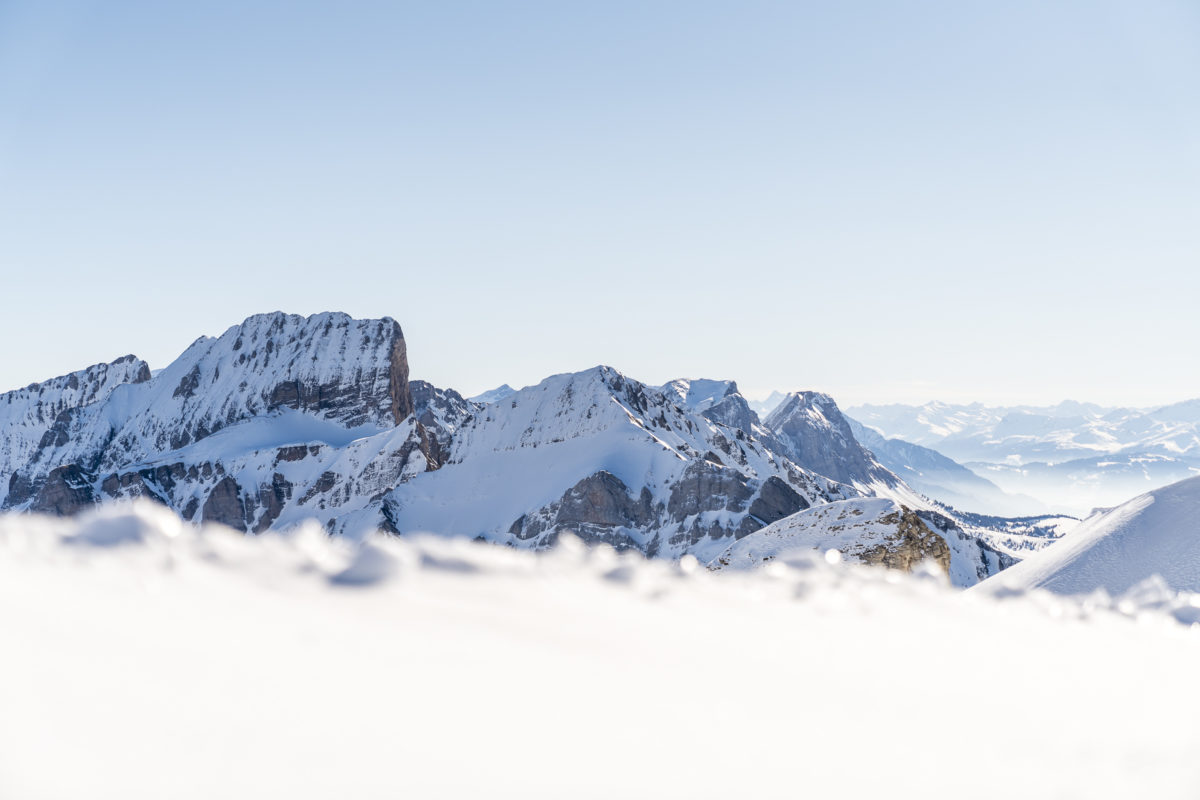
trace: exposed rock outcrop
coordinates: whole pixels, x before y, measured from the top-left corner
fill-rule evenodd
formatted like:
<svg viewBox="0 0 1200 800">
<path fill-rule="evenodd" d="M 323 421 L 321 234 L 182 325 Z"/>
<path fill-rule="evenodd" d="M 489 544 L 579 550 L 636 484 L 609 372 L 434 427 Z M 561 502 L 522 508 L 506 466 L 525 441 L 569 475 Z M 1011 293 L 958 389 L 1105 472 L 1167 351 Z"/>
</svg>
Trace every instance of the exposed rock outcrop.
<svg viewBox="0 0 1200 800">
<path fill-rule="evenodd" d="M 861 498 L 820 505 L 789 516 L 731 544 L 708 564 L 710 569 L 754 569 L 777 559 L 819 551 L 837 550 L 845 558 L 851 561 L 909 571 L 924 563 L 933 563 L 960 585 L 969 585 L 977 581 L 982 556 L 976 542 L 970 539 L 948 519 L 928 520 L 919 512 L 885 498 Z M 944 530 L 933 523 L 947 524 Z"/>
<path fill-rule="evenodd" d="M 778 448 L 800 466 L 843 483 L 855 485 L 869 485 L 877 482 L 886 485 L 898 485 L 898 479 L 875 460 L 871 453 L 858 442 L 849 424 L 830 396 L 816 392 L 793 392 L 763 422 L 776 438 Z"/>
<path fill-rule="evenodd" d="M 227 475 L 213 487 L 203 505 L 201 515 L 203 521 L 223 524 L 243 531 L 246 526 L 246 509 L 242 497 L 241 488 L 235 479 Z"/>
<path fill-rule="evenodd" d="M 910 573 L 917 565 L 927 561 L 932 561 L 948 574 L 950 569 L 950 550 L 944 538 L 933 532 L 910 508 L 903 508 L 879 518 L 882 524 L 895 526 L 895 534 L 889 537 L 886 542 L 863 550 L 857 554 L 858 559 L 864 564 L 878 564 Z"/>
<path fill-rule="evenodd" d="M 54 468 L 40 486 L 32 500 L 30 511 L 60 515 L 70 515 L 94 506 L 96 502 L 96 495 L 92 488 L 93 477 L 74 464 Z"/>
</svg>

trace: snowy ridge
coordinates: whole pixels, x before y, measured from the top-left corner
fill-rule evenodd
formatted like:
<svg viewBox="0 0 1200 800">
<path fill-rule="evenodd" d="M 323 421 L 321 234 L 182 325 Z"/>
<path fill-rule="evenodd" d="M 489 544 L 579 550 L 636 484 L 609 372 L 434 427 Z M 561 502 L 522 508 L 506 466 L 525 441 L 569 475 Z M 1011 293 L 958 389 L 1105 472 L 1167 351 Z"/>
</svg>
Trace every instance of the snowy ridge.
<svg viewBox="0 0 1200 800">
<path fill-rule="evenodd" d="M 491 390 L 486 391 L 467 399 L 471 402 L 482 405 L 486 405 L 504 400 L 514 394 L 516 390 L 507 384 L 502 385 Z"/>
<path fill-rule="evenodd" d="M 665 393 L 674 395 L 685 407 L 698 412 L 704 412 L 724 399 L 727 395 L 739 393 L 735 382 L 726 380 L 694 379 L 677 379 L 666 384 L 659 389 Z"/>
<path fill-rule="evenodd" d="M 1007 591 L 1039 588 L 1065 594 L 1085 594 L 1101 590 L 1111 594 L 1120 594 L 1147 580 L 1158 579 L 1174 590 L 1200 591 L 1200 480 L 1199 476 L 1139 496 L 1113 509 L 1089 518 L 1058 542 L 1034 554 L 1011 569 L 990 579 L 980 586 L 981 591 Z"/>
<path fill-rule="evenodd" d="M 129 354 L 110 363 L 101 364 L 0 395 L 0 480 L 0 506 L 4 501 L 12 473 L 32 459 L 40 446 L 55 442 L 63 436 L 72 415 L 85 407 L 105 401 L 115 388 L 124 384 L 143 383 L 151 379 L 148 364 Z"/>
<path fill-rule="evenodd" d="M 740 393 L 734 381 L 678 379 L 659 388 L 662 392 L 673 399 L 677 398 L 683 407 L 712 421 L 720 423 L 770 443 L 772 433 L 763 424 L 748 402 Z"/>
<path fill-rule="evenodd" d="M 871 497 L 823 504 L 789 516 L 735 542 L 707 565 L 711 570 L 760 569 L 782 557 L 804 555 L 806 551 L 820 551 L 861 563 L 882 564 L 911 572 L 924 562 L 938 565 L 948 575 L 953 586 L 970 587 L 1012 562 L 966 533 L 949 518 L 935 514 L 916 512 L 889 498 Z"/>
<path fill-rule="evenodd" d="M 403 336 L 393 319 L 355 321 L 345 314 L 329 313 L 305 317 L 276 313 L 253 316 L 216 338 L 202 337 L 153 379 L 112 393 L 104 406 L 72 424 L 67 445 L 48 451 L 41 460 L 47 463 L 93 463 L 101 471 L 182 447 L 237 422 L 288 407 L 351 427 L 373 425 L 378 430 L 397 424 L 412 412 Z"/>
<path fill-rule="evenodd" d="M 261 797 L 422 796 L 550 798 L 637 795 L 664 797 L 797 796 L 934 797 L 1027 798 L 1194 798 L 1200 788 L 1195 667 L 1200 660 L 1200 598 L 1142 587 L 1122 598 L 1064 598 L 1041 592 L 1014 592 L 1002 599 L 950 591 L 938 578 L 792 557 L 751 573 L 708 573 L 689 560 L 673 563 L 568 542 L 539 554 L 448 540 L 371 537 L 359 547 L 309 526 L 289 535 L 237 536 L 225 528 L 188 526 L 160 506 L 111 507 L 74 519 L 0 516 L 0 625 L 13 652 L 38 652 L 39 658 L 7 658 L 1 667 L 0 792 L 4 797 L 212 798 L 235 785 Z M 679 769 L 711 746 L 720 737 L 723 757 L 712 768 Z M 1004 780 L 981 779 L 988 754 L 1004 752 Z M 313 730 L 354 730 L 354 746 L 334 746 Z M 1014 678 L 1014 665 L 1030 665 L 1061 680 Z M 623 756 L 598 768 L 595 755 L 609 750 L 619 740 Z M 1168 708 L 1152 725 L 1114 723 Z M 636 680 L 614 679 L 630 669 L 629 653 L 638 653 Z M 530 742 L 538 742 L 537 770 L 526 770 Z M 1055 725 L 1029 725 L 1030 708 Z M 649 712 L 657 722 L 651 728 L 630 724 Z"/>
</svg>

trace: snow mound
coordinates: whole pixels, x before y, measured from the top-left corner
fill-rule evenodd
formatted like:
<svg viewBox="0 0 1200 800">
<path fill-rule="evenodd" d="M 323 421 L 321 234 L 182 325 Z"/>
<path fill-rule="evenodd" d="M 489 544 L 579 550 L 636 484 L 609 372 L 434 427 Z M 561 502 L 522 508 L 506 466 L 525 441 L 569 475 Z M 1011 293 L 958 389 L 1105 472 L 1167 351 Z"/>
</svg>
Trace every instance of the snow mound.
<svg viewBox="0 0 1200 800">
<path fill-rule="evenodd" d="M 980 591 L 1024 590 L 1038 588 L 1064 594 L 1084 594 L 1098 590 L 1118 595 L 1156 576 L 1174 590 L 1200 591 L 1200 476 L 1143 494 L 1113 509 L 1089 518 L 1058 542 L 1030 556 L 1020 563 L 980 584 Z"/>
<path fill-rule="evenodd" d="M 676 563 L 564 542 L 538 554 L 459 540 L 371 538 L 358 548 L 313 526 L 250 538 L 220 527 L 189 527 L 154 505 L 108 507 L 75 519 L 0 516 L 0 623 L 7 655 L 0 664 L 0 797 L 164 798 L 261 797 L 816 797 L 1193 798 L 1200 794 L 1200 695 L 1194 691 L 1200 632 L 1176 621 L 1195 621 L 1200 599 L 1148 585 L 1121 599 L 1013 592 L 1004 598 L 955 592 L 936 578 L 799 558 L 750 573 L 708 573 L 689 556 Z"/>
</svg>

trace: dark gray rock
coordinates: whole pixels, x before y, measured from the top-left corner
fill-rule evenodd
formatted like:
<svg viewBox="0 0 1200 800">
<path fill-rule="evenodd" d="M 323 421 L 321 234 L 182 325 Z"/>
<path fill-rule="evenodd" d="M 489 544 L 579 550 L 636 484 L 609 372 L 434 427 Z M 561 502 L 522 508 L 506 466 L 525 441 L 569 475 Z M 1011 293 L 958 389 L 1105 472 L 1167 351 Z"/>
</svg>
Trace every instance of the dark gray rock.
<svg viewBox="0 0 1200 800">
<path fill-rule="evenodd" d="M 441 389 L 425 381 L 411 379 L 409 383 L 414 405 L 414 413 L 421 424 L 436 442 L 439 464 L 444 460 L 444 454 L 449 453 L 455 432 L 463 425 L 471 421 L 475 414 L 482 409 L 483 405 L 465 399 L 457 392 L 452 389 Z"/>
<path fill-rule="evenodd" d="M 93 478 L 76 465 L 70 464 L 53 469 L 38 490 L 28 510 L 35 512 L 67 516 L 92 507 L 96 504 L 96 497 L 92 486 Z"/>
<path fill-rule="evenodd" d="M 750 505 L 749 514 L 765 525 L 810 507 L 809 502 L 781 479 L 771 475 L 763 484 L 759 490 L 758 495 Z"/>
<path fill-rule="evenodd" d="M 876 461 L 870 452 L 859 443 L 847 421 L 830 396 L 816 392 L 796 392 L 790 394 L 763 422 L 775 435 L 778 448 L 799 466 L 845 484 L 881 482 L 890 487 L 898 484 L 896 477 Z"/>
<path fill-rule="evenodd" d="M 271 483 L 260 488 L 258 496 L 258 503 L 264 508 L 253 528 L 253 532 L 258 534 L 267 530 L 279 516 L 287 502 L 292 498 L 292 485 L 281 473 L 274 473 Z"/>
<path fill-rule="evenodd" d="M 210 492 L 202 508 L 201 517 L 203 521 L 223 524 L 243 532 L 246 530 L 246 509 L 242 497 L 241 487 L 230 475 L 219 481 Z"/>
<path fill-rule="evenodd" d="M 690 516 L 701 512 L 722 510 L 735 511 L 746 510 L 747 505 L 754 492 L 746 475 L 736 470 L 725 468 L 704 460 L 695 460 L 690 463 L 679 481 L 672 487 L 666 508 L 672 520 L 681 521 Z"/>
</svg>

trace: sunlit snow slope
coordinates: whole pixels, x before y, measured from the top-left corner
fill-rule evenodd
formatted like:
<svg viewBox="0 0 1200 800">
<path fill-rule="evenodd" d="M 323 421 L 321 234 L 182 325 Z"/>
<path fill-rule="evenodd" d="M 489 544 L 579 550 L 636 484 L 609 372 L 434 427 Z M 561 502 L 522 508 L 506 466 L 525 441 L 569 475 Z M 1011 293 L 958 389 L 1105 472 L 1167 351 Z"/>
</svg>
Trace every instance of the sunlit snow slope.
<svg viewBox="0 0 1200 800">
<path fill-rule="evenodd" d="M 1175 590 L 1200 591 L 1200 477 L 1185 480 L 1145 494 L 1086 521 L 1060 541 L 1030 556 L 1024 561 L 980 585 L 980 591 L 1039 588 L 1065 594 L 1080 594 L 1102 589 L 1110 593 L 1124 592 L 1136 584 L 1157 575 Z"/>
</svg>

